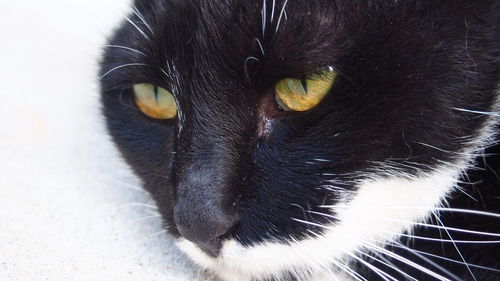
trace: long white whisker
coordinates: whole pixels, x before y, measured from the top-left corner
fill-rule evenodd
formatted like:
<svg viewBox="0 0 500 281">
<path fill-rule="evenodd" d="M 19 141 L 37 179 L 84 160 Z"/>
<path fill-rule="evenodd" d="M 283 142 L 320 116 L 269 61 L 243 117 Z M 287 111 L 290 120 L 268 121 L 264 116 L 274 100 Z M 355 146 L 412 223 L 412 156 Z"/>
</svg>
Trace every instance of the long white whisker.
<svg viewBox="0 0 500 281">
<path fill-rule="evenodd" d="M 422 240 L 440 242 L 454 243 L 463 244 L 496 244 L 500 243 L 500 240 L 486 240 L 488 241 L 480 240 L 450 240 L 427 237 L 423 236 L 419 236 L 402 233 L 373 229 L 373 230 L 384 233 L 391 234 L 395 234 L 400 236 Z M 500 234 L 494 233 L 475 231 L 469 230 L 429 224 L 395 219 L 385 218 L 373 216 L 369 216 L 367 217 L 389 221 L 408 223 L 420 226 L 423 226 L 442 230 L 459 232 L 473 234 L 488 236 L 500 237 Z M 331 227 L 318 224 L 303 220 L 295 219 L 296 221 L 307 224 L 324 228 L 328 229 Z M 309 210 L 306 212 L 319 215 L 337 220 L 340 220 L 335 216 Z"/>
<path fill-rule="evenodd" d="M 457 245 L 454 241 L 449 231 L 445 229 L 444 229 L 447 234 L 453 243 L 454 247 L 462 260 L 465 264 L 467 268 L 467 269 L 474 280 L 477 281 L 477 280 L 470 268 L 463 255 L 459 249 Z M 443 227 L 445 227 L 443 223 L 439 217 L 433 211 L 432 213 L 434 216 Z"/>
<path fill-rule="evenodd" d="M 416 269 L 434 277 L 439 280 L 446 281 L 451 281 L 451 280 L 435 272 L 413 262 L 412 261 L 400 256 L 385 249 L 375 245 L 366 241 L 360 241 L 364 246 L 376 251 L 382 253 L 408 265 Z M 295 221 L 323 228 L 329 229 L 331 227 L 324 226 L 316 223 L 305 221 L 299 219 L 293 218 Z M 452 272 L 448 274 L 453 275 Z"/>
<path fill-rule="evenodd" d="M 367 257 L 383 264 L 403 275 L 415 281 L 419 281 L 407 273 L 398 268 L 394 265 L 387 262 L 383 261 L 380 259 L 370 255 L 360 250 L 358 250 L 356 251 Z"/>
<path fill-rule="evenodd" d="M 139 185 L 134 185 L 130 183 L 124 181 L 118 180 L 114 180 L 121 185 L 125 186 L 125 187 L 136 191 L 145 192 L 145 190 Z"/>
<path fill-rule="evenodd" d="M 399 255 L 389 251 L 388 250 L 365 241 L 364 240 L 363 244 L 367 247 L 380 253 L 382 253 L 410 266 L 427 274 L 439 280 L 446 281 L 451 281 L 451 280 L 439 274 L 420 265 Z"/>
<path fill-rule="evenodd" d="M 158 207 L 150 204 L 140 203 L 133 202 L 131 203 L 127 203 L 122 205 L 118 207 L 119 209 L 125 207 L 132 207 L 136 206 L 149 208 L 154 209 L 158 209 Z"/>
<path fill-rule="evenodd" d="M 102 80 L 104 78 L 111 73 L 119 69 L 132 66 L 147 66 L 146 64 L 142 63 L 128 63 L 130 64 L 125 64 L 115 67 L 108 71 L 99 78 L 98 81 Z"/>
<path fill-rule="evenodd" d="M 477 215 L 482 215 L 491 217 L 500 218 L 500 214 L 489 212 L 480 211 L 474 210 L 465 209 L 447 208 L 440 208 L 438 207 L 431 209 L 435 211 L 446 212 L 452 212 Z"/>
<path fill-rule="evenodd" d="M 343 264 L 340 262 L 330 259 L 329 260 L 329 261 L 346 273 L 351 276 L 356 280 L 361 281 L 368 281 L 368 280 L 352 269 L 347 266 L 348 265 Z"/>
<path fill-rule="evenodd" d="M 158 212 L 150 210 L 143 210 L 144 212 L 152 215 L 160 215 Z"/>
<path fill-rule="evenodd" d="M 167 233 L 167 230 L 162 230 L 160 231 L 159 231 L 148 236 L 148 238 L 151 238 L 158 235 L 162 234 Z"/>
<path fill-rule="evenodd" d="M 277 25 L 275 29 L 275 34 L 278 30 L 282 19 L 283 14 L 285 11 L 286 6 L 288 2 L 288 0 L 285 0 L 285 1 L 281 10 L 280 15 L 278 19 Z"/>
<path fill-rule="evenodd" d="M 265 52 L 263 46 L 258 38 L 254 38 L 258 45 L 260 49 L 263 56 L 265 56 Z"/>
<path fill-rule="evenodd" d="M 446 150 L 427 143 L 421 142 L 416 141 L 415 143 L 419 144 L 426 147 L 431 148 L 438 151 L 449 154 L 461 155 L 470 156 L 471 154 L 472 153 L 467 153 L 457 152 Z M 445 162 L 440 160 L 439 162 L 448 165 L 453 166 L 458 168 L 462 168 L 460 166 L 456 165 L 454 165 L 450 162 Z"/>
<path fill-rule="evenodd" d="M 461 108 L 455 108 L 455 107 L 452 109 L 459 111 L 471 113 L 473 113 L 485 115 L 491 116 L 500 117 L 500 112 L 491 112 L 479 111 L 467 109 Z"/>
<path fill-rule="evenodd" d="M 153 215 L 147 216 L 132 220 L 129 222 L 127 223 L 130 224 L 134 224 L 144 220 L 147 220 L 148 219 L 161 217 L 161 215 L 160 214 L 157 214 Z"/>
<path fill-rule="evenodd" d="M 266 6 L 266 1 L 268 0 L 263 0 L 262 8 L 261 12 L 262 20 L 262 35 L 264 39 L 265 37 L 266 20 L 267 15 L 266 14 L 267 7 Z"/>
<path fill-rule="evenodd" d="M 153 29 L 151 27 L 146 21 L 143 16 L 136 7 L 132 7 L 132 11 L 143 23 L 149 30 L 152 33 L 150 34 L 154 34 Z"/>
<path fill-rule="evenodd" d="M 140 54 L 144 56 L 148 56 L 146 54 L 138 50 L 128 47 L 117 45 L 104 45 L 104 47 L 115 48 L 123 49 L 126 50 Z"/>
<path fill-rule="evenodd" d="M 275 4 L 276 0 L 273 0 L 272 5 L 271 19 L 271 23 L 273 22 L 275 9 Z"/>
<path fill-rule="evenodd" d="M 452 240 L 433 238 L 429 237 L 412 235 L 403 233 L 394 232 L 379 230 L 373 229 L 373 230 L 378 232 L 383 233 L 394 235 L 398 235 L 404 237 L 420 240 L 437 242 L 446 243 L 467 244 L 499 244 L 500 240 L 491 240 L 487 241 L 477 240 Z"/>
<path fill-rule="evenodd" d="M 487 236 L 500 237 L 500 234 L 496 233 L 485 232 L 469 230 L 444 226 L 442 226 L 430 224 L 425 223 L 408 221 L 396 219 L 380 217 L 376 216 L 368 216 L 366 217 L 382 220 L 396 222 L 409 223 L 414 225 L 432 228 L 445 230 L 464 233 L 482 235 Z M 328 216 L 327 214 L 323 214 L 323 215 Z M 322 214 L 320 213 L 315 213 L 318 214 Z M 308 211 L 311 212 L 312 214 L 312 211 Z"/>
<path fill-rule="evenodd" d="M 482 211 L 466 209 L 455 208 L 439 207 L 430 208 L 426 207 L 412 206 L 379 206 L 375 207 L 371 206 L 369 207 L 365 207 L 371 209 L 375 208 L 380 209 L 393 209 L 397 210 L 412 209 L 428 210 L 432 211 L 458 213 L 477 215 L 481 215 L 486 216 L 498 218 L 500 219 L 500 214 L 496 213 Z M 344 206 L 332 205 L 322 205 L 321 208 L 341 209 L 352 208 L 360 209 L 364 209 L 364 207 L 354 207 L 350 206 L 348 207 Z"/>
<path fill-rule="evenodd" d="M 139 33 L 149 41 L 151 40 L 149 36 L 140 28 L 128 17 L 126 15 L 125 18 L 138 32 L 139 30 Z"/>
<path fill-rule="evenodd" d="M 420 254 L 447 261 L 459 264 L 466 265 L 463 262 L 433 254 L 426 252 L 413 249 L 399 243 L 397 244 L 393 244 L 392 246 L 404 249 L 411 252 L 415 252 Z M 500 269 L 490 268 L 492 267 L 487 267 L 469 263 L 469 266 L 476 268 L 477 268 L 490 271 L 499 272 L 500 274 Z"/>
<path fill-rule="evenodd" d="M 389 278 L 394 281 L 399 281 L 387 273 L 372 265 L 360 258 L 350 254 L 348 255 L 351 256 L 366 266 L 373 271 L 383 279 L 387 281 L 389 281 L 388 277 Z"/>
<path fill-rule="evenodd" d="M 388 221 L 395 222 L 400 222 L 405 223 L 432 228 L 452 231 L 473 234 L 482 235 L 487 236 L 500 237 L 500 234 L 494 233 L 476 231 L 464 229 L 448 227 L 418 222 L 409 221 L 397 219 L 388 218 L 375 216 L 365 216 L 371 218 Z M 338 220 L 339 218 L 333 215 L 314 211 L 308 209 L 308 213 L 314 214 Z M 480 242 L 489 243 L 497 243 L 498 241 L 469 241 L 460 241 L 466 243 L 477 243 L 475 242 L 482 243 Z M 428 238 L 434 241 L 451 241 L 449 240 L 445 240 Z M 415 238 L 419 238 L 419 236 L 413 236 L 409 235 L 409 237 Z M 421 238 L 426 238 L 425 236 Z M 390 232 L 391 234 L 394 232 Z"/>
<path fill-rule="evenodd" d="M 410 248 L 403 245 L 399 242 L 394 241 L 382 242 L 376 241 L 379 243 L 399 248 L 404 247 L 404 249 L 431 265 L 440 270 L 451 277 L 455 280 L 462 280 L 459 277 L 447 270 L 443 267 L 434 262 L 428 258 L 425 257 L 418 253 L 414 250 Z M 400 245 L 400 247 L 397 246 Z"/>
</svg>

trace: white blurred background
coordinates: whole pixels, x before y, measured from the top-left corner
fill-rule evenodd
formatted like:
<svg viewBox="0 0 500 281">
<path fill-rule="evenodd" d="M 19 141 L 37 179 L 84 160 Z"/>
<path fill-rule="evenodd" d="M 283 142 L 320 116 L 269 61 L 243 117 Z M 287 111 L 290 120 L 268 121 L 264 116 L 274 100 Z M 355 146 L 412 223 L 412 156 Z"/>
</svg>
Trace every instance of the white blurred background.
<svg viewBox="0 0 500 281">
<path fill-rule="evenodd" d="M 207 280 L 173 245 L 171 240 L 162 231 L 159 218 L 154 218 L 150 208 L 142 205 L 151 203 L 147 195 L 139 188 L 139 183 L 122 161 L 106 135 L 99 109 L 96 72 L 99 54 L 106 37 L 128 10 L 128 0 L 36 0 L 18 1 L 0 0 L 0 264 L 0 280 L 83 280 L 87 281 L 98 280 Z"/>
</svg>

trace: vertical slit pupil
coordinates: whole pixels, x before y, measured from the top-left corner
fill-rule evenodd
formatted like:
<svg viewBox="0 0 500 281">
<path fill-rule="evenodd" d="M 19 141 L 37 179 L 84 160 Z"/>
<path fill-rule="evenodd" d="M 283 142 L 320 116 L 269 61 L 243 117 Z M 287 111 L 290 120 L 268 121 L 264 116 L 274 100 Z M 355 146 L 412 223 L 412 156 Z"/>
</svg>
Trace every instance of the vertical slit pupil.
<svg viewBox="0 0 500 281">
<path fill-rule="evenodd" d="M 158 87 L 156 86 L 154 86 L 154 90 L 155 100 L 157 104 L 158 102 Z"/>
<path fill-rule="evenodd" d="M 307 92 L 307 82 L 306 75 L 302 75 L 300 78 L 302 86 L 305 92 L 306 94 Z"/>
</svg>

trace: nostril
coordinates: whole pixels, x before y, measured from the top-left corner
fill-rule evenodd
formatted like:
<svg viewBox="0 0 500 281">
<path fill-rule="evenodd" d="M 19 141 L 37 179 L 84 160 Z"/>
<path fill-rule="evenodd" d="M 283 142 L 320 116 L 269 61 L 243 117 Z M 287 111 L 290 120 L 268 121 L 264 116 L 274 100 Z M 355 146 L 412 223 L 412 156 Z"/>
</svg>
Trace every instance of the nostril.
<svg viewBox="0 0 500 281">
<path fill-rule="evenodd" d="M 193 213 L 184 213 L 180 214 L 176 211 L 175 222 L 180 234 L 188 240 L 196 244 L 204 251 L 208 254 L 215 257 L 219 254 L 222 244 L 222 238 L 231 231 L 238 221 L 237 215 L 224 215 L 219 213 L 218 215 L 208 213 L 203 215 L 193 215 Z"/>
</svg>

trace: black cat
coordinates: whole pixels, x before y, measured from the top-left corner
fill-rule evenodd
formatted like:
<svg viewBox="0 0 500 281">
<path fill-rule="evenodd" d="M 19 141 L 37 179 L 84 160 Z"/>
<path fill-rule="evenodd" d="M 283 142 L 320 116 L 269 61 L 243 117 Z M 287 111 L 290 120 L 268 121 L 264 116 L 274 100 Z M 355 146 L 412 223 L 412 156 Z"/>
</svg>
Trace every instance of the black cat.
<svg viewBox="0 0 500 281">
<path fill-rule="evenodd" d="M 500 162 L 498 141 L 500 97 L 500 1 L 378 0 L 225 0 L 137 0 L 130 16 L 111 37 L 102 61 L 101 80 L 103 110 L 110 133 L 125 158 L 155 199 L 169 231 L 178 238 L 178 244 L 190 257 L 225 280 L 500 280 Z"/>
</svg>

